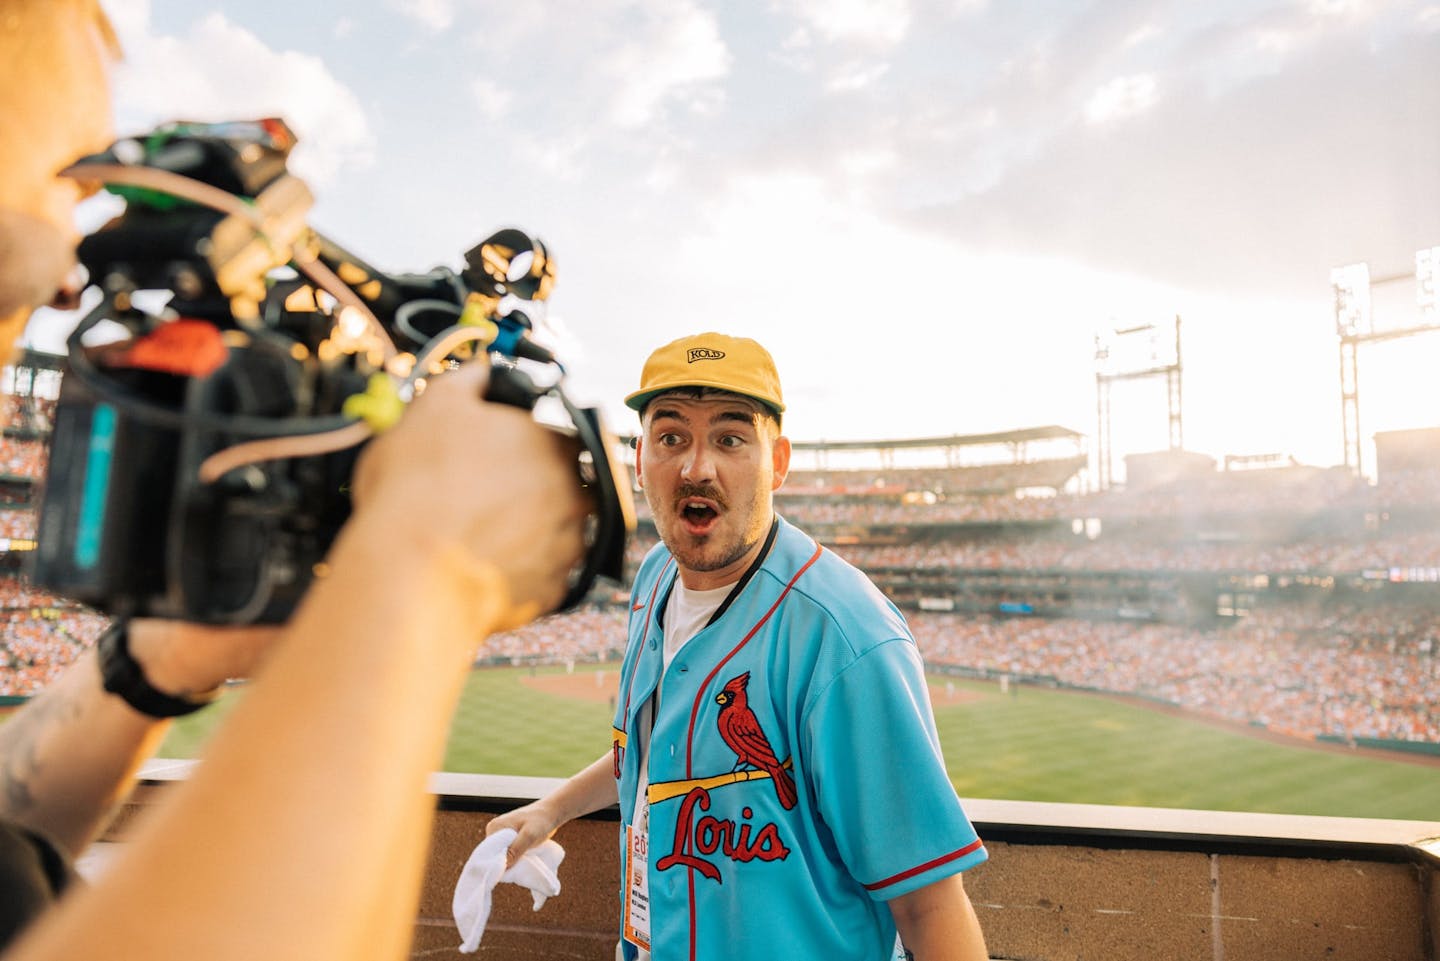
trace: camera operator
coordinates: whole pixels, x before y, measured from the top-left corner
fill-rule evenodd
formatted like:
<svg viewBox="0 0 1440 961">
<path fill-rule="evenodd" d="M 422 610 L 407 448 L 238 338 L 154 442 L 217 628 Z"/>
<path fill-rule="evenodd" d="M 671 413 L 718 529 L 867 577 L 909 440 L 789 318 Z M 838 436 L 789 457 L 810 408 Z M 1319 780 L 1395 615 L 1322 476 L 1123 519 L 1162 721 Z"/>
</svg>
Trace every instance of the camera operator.
<svg viewBox="0 0 1440 961">
<path fill-rule="evenodd" d="M 535 425 L 526 412 L 479 400 L 488 373 L 482 362 L 436 378 L 394 429 L 370 445 L 354 475 L 354 514 L 327 557 L 331 573 L 317 582 L 285 628 L 210 628 L 137 620 L 118 649 L 134 671 L 125 697 L 106 692 L 97 656 L 90 653 L 0 728 L 0 922 L 22 932 L 4 958 L 143 957 L 149 959 L 296 957 L 357 959 L 403 956 L 411 939 L 433 807 L 425 782 L 440 761 L 454 704 L 481 639 L 557 606 L 581 547 L 582 503 L 569 442 Z M 0 352 L 7 360 L 31 310 L 63 293 L 73 260 L 75 184 L 54 175 L 79 156 L 105 147 L 111 138 L 107 73 L 119 50 L 98 0 L 5 0 L 0 12 Z M 93 885 L 66 884 L 67 862 L 91 841 L 165 731 L 168 716 L 205 704 L 223 679 L 246 675 L 264 665 L 191 778 L 168 793 Z"/>
</svg>

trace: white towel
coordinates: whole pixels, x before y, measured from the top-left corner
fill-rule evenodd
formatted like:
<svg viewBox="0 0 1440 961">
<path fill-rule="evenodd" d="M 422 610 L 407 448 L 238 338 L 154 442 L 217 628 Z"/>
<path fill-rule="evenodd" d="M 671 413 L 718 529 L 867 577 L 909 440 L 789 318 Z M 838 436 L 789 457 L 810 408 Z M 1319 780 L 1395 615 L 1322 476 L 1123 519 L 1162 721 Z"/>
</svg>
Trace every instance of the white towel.
<svg viewBox="0 0 1440 961">
<path fill-rule="evenodd" d="M 470 953 L 478 949 L 491 909 L 492 892 L 498 882 L 519 884 L 531 890 L 534 910 L 538 911 L 548 898 L 560 894 L 560 885 L 556 872 L 565 852 L 557 842 L 548 840 L 528 851 L 508 871 L 505 866 L 508 847 L 517 834 L 513 829 L 502 829 L 484 839 L 473 851 L 463 870 L 454 892 L 452 907 L 456 923 L 463 939 L 460 951 Z"/>
</svg>

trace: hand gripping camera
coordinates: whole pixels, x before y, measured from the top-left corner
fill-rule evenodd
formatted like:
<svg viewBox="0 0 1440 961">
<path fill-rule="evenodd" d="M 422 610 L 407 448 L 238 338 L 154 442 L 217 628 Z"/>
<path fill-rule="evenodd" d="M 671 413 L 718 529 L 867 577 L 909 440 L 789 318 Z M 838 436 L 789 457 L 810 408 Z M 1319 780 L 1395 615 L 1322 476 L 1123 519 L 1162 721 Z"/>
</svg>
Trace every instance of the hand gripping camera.
<svg viewBox="0 0 1440 961">
<path fill-rule="evenodd" d="M 75 164 L 66 174 L 102 184 L 128 201 L 123 215 L 83 241 L 78 256 L 103 298 L 70 336 L 39 523 L 34 582 L 116 616 L 159 616 L 221 625 L 285 621 L 314 577 L 323 575 L 325 553 L 350 513 L 349 482 L 365 439 L 394 421 L 426 378 L 484 354 L 492 367 L 487 399 L 531 409 L 541 400 L 564 411 L 580 450 L 576 477 L 594 498 L 584 563 L 572 576 L 563 608 L 580 603 L 598 576 L 620 580 L 634 517 L 629 487 L 597 409 L 575 407 L 564 391 L 564 367 L 530 336 L 532 312 L 543 307 L 555 280 L 554 263 L 543 243 L 515 229 L 500 230 L 465 254 L 466 269 L 395 275 L 380 272 L 305 226 L 312 195 L 285 167 L 295 137 L 282 121 L 272 120 L 220 124 L 174 123 Z M 103 320 L 119 325 L 125 337 L 99 347 L 82 342 Z M 473 443 L 457 436 L 436 443 Z"/>
</svg>

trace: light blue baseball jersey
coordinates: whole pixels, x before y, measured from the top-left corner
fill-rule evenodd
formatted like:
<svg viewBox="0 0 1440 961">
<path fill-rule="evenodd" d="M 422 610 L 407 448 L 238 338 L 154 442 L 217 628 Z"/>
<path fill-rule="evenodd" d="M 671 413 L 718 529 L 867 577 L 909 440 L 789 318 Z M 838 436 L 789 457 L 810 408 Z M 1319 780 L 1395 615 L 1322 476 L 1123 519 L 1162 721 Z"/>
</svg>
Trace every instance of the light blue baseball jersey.
<svg viewBox="0 0 1440 961">
<path fill-rule="evenodd" d="M 676 564 L 662 544 L 646 556 L 634 583 L 628 642 L 614 723 L 615 772 L 624 827 L 635 822 L 642 739 L 649 730 L 648 890 L 651 948 L 655 961 L 784 957 L 884 961 L 895 956 L 896 929 L 885 901 L 981 863 L 988 857 L 946 775 L 917 647 L 900 613 L 863 574 L 778 517 L 768 551 L 703 629 L 681 648 L 667 671 L 662 668 L 662 611 L 676 577 Z"/>
</svg>

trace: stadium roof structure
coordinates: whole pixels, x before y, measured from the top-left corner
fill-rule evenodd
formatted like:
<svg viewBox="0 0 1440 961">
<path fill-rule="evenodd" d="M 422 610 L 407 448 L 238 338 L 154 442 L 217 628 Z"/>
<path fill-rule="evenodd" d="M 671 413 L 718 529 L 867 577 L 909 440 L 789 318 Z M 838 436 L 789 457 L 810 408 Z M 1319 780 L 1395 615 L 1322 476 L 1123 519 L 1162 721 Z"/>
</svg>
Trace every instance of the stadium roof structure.
<svg viewBox="0 0 1440 961">
<path fill-rule="evenodd" d="M 1002 444 L 1018 444 L 1039 441 L 1081 441 L 1087 435 L 1055 424 L 990 433 L 902 439 L 833 441 L 829 440 L 807 441 L 792 440 L 792 449 L 809 451 L 910 449 L 980 446 Z M 632 432 L 618 437 L 625 446 L 633 447 L 635 438 Z"/>
<path fill-rule="evenodd" d="M 840 441 L 792 441 L 792 447 L 801 450 L 864 450 L 960 447 L 1026 443 L 1035 441 L 1064 440 L 1078 441 L 1085 435 L 1065 427 L 1050 425 L 990 433 L 906 439 Z"/>
</svg>

